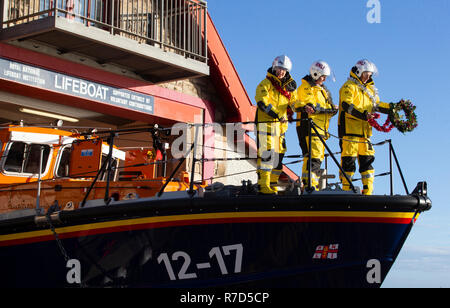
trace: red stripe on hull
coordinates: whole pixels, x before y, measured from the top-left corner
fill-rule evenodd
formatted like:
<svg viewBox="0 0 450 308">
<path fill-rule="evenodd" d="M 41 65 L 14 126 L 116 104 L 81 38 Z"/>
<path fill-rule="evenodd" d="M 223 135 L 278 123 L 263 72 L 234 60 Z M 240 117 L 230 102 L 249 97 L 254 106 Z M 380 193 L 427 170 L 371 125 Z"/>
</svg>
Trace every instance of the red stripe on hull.
<svg viewBox="0 0 450 308">
<path fill-rule="evenodd" d="M 411 223 L 411 219 L 405 218 L 396 218 L 356 217 L 246 217 L 244 218 L 228 218 L 208 219 L 186 220 L 150 223 L 111 227 L 102 228 L 70 232 L 58 234 L 58 238 L 62 239 L 103 234 L 139 230 L 173 227 L 218 224 L 245 223 L 378 223 L 401 224 L 407 224 Z M 27 244 L 54 240 L 54 235 L 46 235 L 44 236 L 32 237 L 21 239 L 1 241 L 0 246 L 9 246 Z"/>
</svg>

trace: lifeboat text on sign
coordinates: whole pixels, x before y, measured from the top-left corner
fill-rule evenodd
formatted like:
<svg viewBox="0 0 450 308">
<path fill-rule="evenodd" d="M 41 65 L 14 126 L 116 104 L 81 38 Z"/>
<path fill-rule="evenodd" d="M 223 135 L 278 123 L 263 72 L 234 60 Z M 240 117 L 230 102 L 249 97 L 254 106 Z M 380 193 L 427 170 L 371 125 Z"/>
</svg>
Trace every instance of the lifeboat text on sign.
<svg viewBox="0 0 450 308">
<path fill-rule="evenodd" d="M 0 58 L 0 79 L 13 81 L 28 85 L 62 93 L 117 106 L 151 114 L 154 114 L 154 97 L 149 95 L 144 94 L 126 89 L 113 87 L 83 79 L 58 73 L 41 68 L 35 67 L 7 59 Z"/>
</svg>

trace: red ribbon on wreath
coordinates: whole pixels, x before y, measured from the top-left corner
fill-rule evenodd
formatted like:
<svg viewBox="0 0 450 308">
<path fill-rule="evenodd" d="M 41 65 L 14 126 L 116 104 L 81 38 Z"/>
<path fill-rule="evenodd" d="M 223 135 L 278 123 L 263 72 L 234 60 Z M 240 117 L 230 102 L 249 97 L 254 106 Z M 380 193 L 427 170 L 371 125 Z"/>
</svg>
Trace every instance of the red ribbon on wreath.
<svg viewBox="0 0 450 308">
<path fill-rule="evenodd" d="M 376 119 L 380 118 L 380 114 L 376 113 L 375 112 L 372 116 L 374 117 L 370 119 L 368 119 L 368 123 L 377 130 L 381 132 L 390 132 L 394 127 L 389 118 L 389 116 L 387 119 L 385 123 L 381 127 L 376 121 Z"/>
</svg>

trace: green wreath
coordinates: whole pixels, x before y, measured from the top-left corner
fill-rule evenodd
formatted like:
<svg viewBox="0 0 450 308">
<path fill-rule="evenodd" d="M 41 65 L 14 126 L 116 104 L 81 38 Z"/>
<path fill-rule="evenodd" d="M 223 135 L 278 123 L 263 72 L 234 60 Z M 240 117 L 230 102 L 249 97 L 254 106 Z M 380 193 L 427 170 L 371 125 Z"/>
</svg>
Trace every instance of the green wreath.
<svg viewBox="0 0 450 308">
<path fill-rule="evenodd" d="M 391 104 L 391 109 L 389 114 L 389 118 L 391 122 L 399 131 L 403 133 L 412 131 L 418 126 L 417 117 L 414 111 L 417 108 L 408 100 L 402 100 L 395 104 Z M 400 111 L 404 111 L 404 115 L 400 115 Z M 406 121 L 402 119 L 406 117 Z"/>
</svg>

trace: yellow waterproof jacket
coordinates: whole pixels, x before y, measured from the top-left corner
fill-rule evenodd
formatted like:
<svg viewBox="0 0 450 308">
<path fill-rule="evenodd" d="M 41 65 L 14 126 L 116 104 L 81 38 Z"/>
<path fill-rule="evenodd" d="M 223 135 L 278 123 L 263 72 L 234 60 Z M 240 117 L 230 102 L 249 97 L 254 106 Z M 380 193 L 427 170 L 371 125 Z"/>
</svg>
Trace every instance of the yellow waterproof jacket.
<svg viewBox="0 0 450 308">
<path fill-rule="evenodd" d="M 283 80 L 278 79 L 269 68 L 266 78 L 257 86 L 255 98 L 257 105 L 256 117 L 255 122 L 264 122 L 277 121 L 273 123 L 258 125 L 258 130 L 269 132 L 272 130 L 272 132 L 276 131 L 276 135 L 280 136 L 286 132 L 288 128 L 288 123 L 281 123 L 276 120 L 283 118 L 287 119 L 287 109 L 296 99 L 296 83 L 288 72 Z M 284 95 L 273 85 L 272 81 L 289 94 L 291 98 L 289 98 Z"/>
<path fill-rule="evenodd" d="M 347 136 L 368 137 L 372 136 L 372 126 L 367 122 L 367 113 L 379 112 L 388 114 L 390 109 L 389 103 L 385 103 L 380 101 L 379 97 L 372 78 L 364 85 L 353 71 L 351 71 L 349 80 L 340 88 L 339 120 L 338 124 L 339 128 L 339 137 Z M 365 93 L 364 88 L 368 90 Z"/>
<path fill-rule="evenodd" d="M 297 113 L 297 119 L 306 119 L 311 118 L 317 126 L 319 134 L 326 138 L 330 137 L 328 133 L 330 120 L 337 112 L 333 103 L 331 95 L 327 88 L 324 86 L 317 85 L 309 74 L 302 79 L 302 83 L 297 90 L 297 100 L 294 105 L 294 108 Z M 298 121 L 296 126 L 301 126 L 305 136 L 309 135 L 309 124 L 305 121 Z M 315 113 L 308 115 L 303 109 L 308 105 L 315 109 Z M 314 131 L 312 131 L 312 135 L 316 135 Z"/>
</svg>

